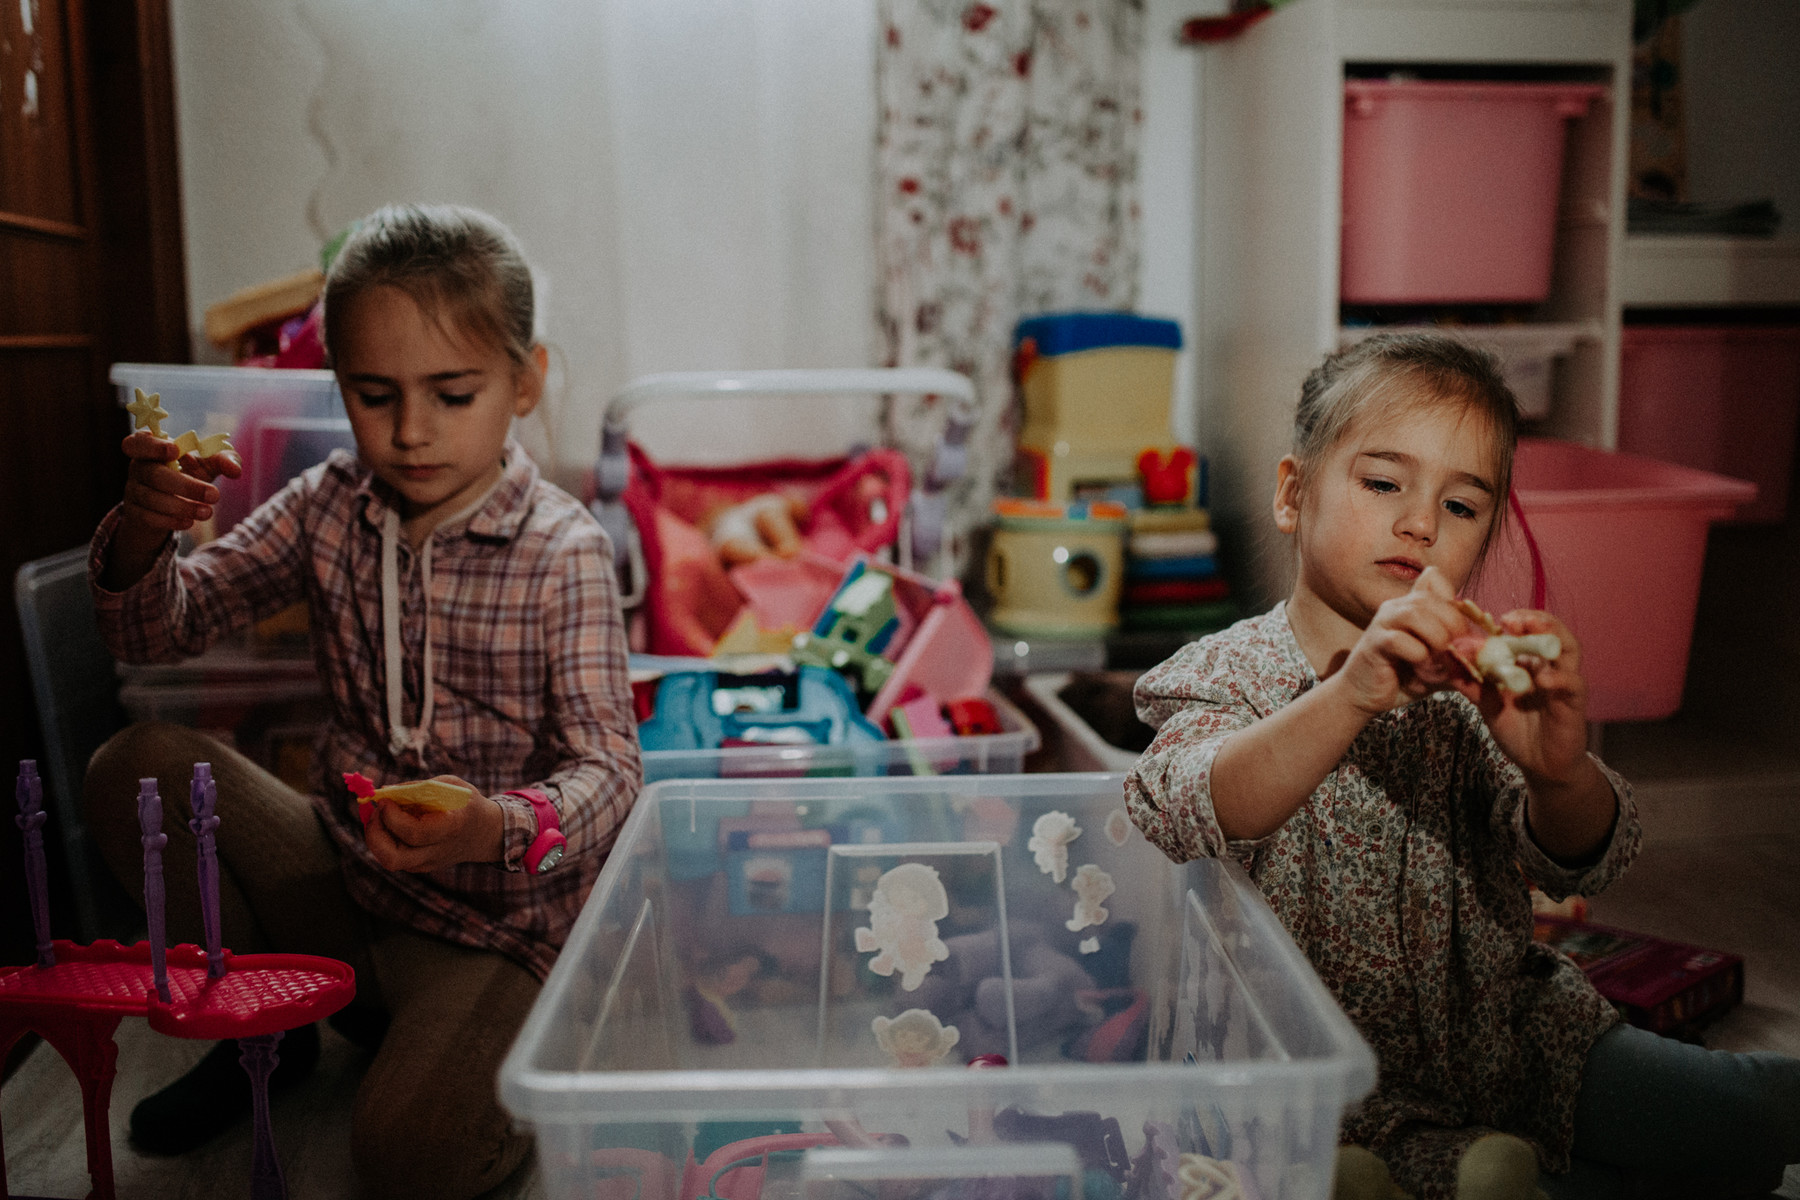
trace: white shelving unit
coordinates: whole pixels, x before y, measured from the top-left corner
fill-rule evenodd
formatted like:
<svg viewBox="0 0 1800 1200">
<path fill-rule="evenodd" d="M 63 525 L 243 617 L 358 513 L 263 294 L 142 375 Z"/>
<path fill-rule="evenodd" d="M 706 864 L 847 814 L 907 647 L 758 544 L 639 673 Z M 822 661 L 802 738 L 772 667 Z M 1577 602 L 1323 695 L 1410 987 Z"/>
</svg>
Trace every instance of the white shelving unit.
<svg viewBox="0 0 1800 1200">
<path fill-rule="evenodd" d="M 1200 446 L 1211 457 L 1214 516 L 1235 545 L 1249 549 L 1251 571 L 1239 581 L 1251 609 L 1286 592 L 1289 566 L 1285 541 L 1274 534 L 1270 512 L 1275 462 L 1287 449 L 1299 383 L 1325 353 L 1365 330 L 1341 328 L 1338 279 L 1344 79 L 1359 66 L 1493 68 L 1497 77 L 1521 67 L 1608 87 L 1607 96 L 1569 126 L 1551 297 L 1531 310 L 1522 329 L 1572 338 L 1573 349 L 1560 360 L 1539 430 L 1609 450 L 1615 442 L 1630 74 L 1630 3 L 1619 0 L 1303 0 L 1282 7 L 1238 38 L 1198 50 L 1200 83 L 1198 369 Z"/>
<path fill-rule="evenodd" d="M 1683 235 L 1635 236 L 1626 237 L 1620 287 L 1622 304 L 1637 307 L 1800 306 L 1800 239 L 1765 239 Z"/>
</svg>

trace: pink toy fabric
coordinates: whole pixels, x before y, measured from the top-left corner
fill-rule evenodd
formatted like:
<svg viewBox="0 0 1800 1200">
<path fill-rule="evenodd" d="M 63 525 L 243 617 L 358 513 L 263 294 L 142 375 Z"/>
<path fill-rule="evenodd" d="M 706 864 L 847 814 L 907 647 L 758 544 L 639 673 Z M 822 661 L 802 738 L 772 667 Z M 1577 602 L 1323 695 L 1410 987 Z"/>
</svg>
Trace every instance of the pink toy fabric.
<svg viewBox="0 0 1800 1200">
<path fill-rule="evenodd" d="M 778 491 L 804 502 L 807 512 L 802 538 L 807 554 L 841 566 L 858 552 L 872 552 L 895 541 L 910 488 L 910 473 L 905 456 L 894 450 L 874 449 L 848 459 L 780 461 L 725 468 L 662 468 L 653 463 L 639 446 L 631 446 L 632 478 L 622 497 L 642 540 L 649 589 L 644 604 L 649 653 L 707 656 L 738 614 L 764 574 L 726 572 L 702 527 L 713 513 L 764 493 Z M 778 586 L 791 589 L 802 566 L 780 574 Z"/>
</svg>

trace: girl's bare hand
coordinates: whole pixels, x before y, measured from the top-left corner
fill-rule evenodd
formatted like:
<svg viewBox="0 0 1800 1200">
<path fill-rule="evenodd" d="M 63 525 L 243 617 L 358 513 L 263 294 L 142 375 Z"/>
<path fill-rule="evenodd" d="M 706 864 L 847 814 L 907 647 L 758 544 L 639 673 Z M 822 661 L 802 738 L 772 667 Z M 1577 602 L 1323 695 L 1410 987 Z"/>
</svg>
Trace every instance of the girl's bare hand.
<svg viewBox="0 0 1800 1200">
<path fill-rule="evenodd" d="M 1454 589 L 1438 569 L 1428 566 L 1405 595 L 1383 602 L 1335 676 L 1354 705 L 1370 715 L 1377 715 L 1454 684 L 1456 667 L 1447 654 L 1452 638 L 1466 631 L 1467 619 L 1456 606 Z"/>
<path fill-rule="evenodd" d="M 234 478 L 241 475 L 242 465 L 234 452 L 225 451 L 205 459 L 180 453 L 175 443 L 140 429 L 123 440 L 122 448 L 130 460 L 124 492 L 122 520 L 135 529 L 163 534 L 185 530 L 211 517 L 220 495 L 212 480 L 222 474 Z M 180 467 L 172 471 L 169 465 L 177 463 L 179 455 Z"/>
<path fill-rule="evenodd" d="M 1533 690 L 1516 696 L 1487 683 L 1478 689 L 1464 682 L 1458 686 L 1478 704 L 1500 748 L 1522 768 L 1529 782 L 1564 783 L 1585 769 L 1588 732 L 1585 710 L 1587 686 L 1581 671 L 1581 653 L 1578 641 L 1561 620 L 1546 612 L 1520 608 L 1497 618 L 1508 634 L 1552 633 L 1561 641 L 1561 653 L 1553 664 L 1535 656 L 1521 656 L 1518 661 L 1532 676 Z"/>
<path fill-rule="evenodd" d="M 417 809 L 388 800 L 377 800 L 377 813 L 365 829 L 365 843 L 376 861 L 389 870 L 425 873 L 466 862 L 496 863 L 502 858 L 503 818 L 499 804 L 459 777 L 441 774 L 434 779 L 469 789 L 475 795 L 468 805 L 453 812 Z"/>
</svg>

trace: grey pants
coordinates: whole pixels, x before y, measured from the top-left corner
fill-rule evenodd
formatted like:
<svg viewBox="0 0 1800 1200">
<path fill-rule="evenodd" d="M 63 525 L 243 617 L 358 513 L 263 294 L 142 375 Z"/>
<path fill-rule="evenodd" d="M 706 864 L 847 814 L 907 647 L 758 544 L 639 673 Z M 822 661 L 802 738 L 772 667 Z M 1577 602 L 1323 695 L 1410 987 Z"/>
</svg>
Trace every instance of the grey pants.
<svg viewBox="0 0 1800 1200">
<path fill-rule="evenodd" d="M 1683 1043 L 1622 1024 L 1604 1034 L 1590 1051 L 1577 1101 L 1570 1173 L 1542 1176 L 1541 1184 L 1552 1200 L 1763 1195 L 1781 1184 L 1784 1164 L 1800 1163 L 1800 1059 L 1773 1053 L 1728 1053 Z"/>
<path fill-rule="evenodd" d="M 541 987 L 535 975 L 500 954 L 457 946 L 372 917 L 353 902 L 343 883 L 338 851 L 307 799 L 239 753 L 195 730 L 155 723 L 132 726 L 96 752 L 86 778 L 84 804 L 89 827 L 111 870 L 130 894 L 142 895 L 142 853 L 136 806 L 139 777 L 156 776 L 163 801 L 168 935 L 171 942 L 203 942 L 195 871 L 178 867 L 195 861 L 188 797 L 192 763 L 210 761 L 219 794 L 217 839 L 223 945 L 238 953 L 279 952 L 316 954 L 347 961 L 357 973 L 357 1004 L 378 1007 L 390 1016 L 388 1031 L 358 1090 L 351 1150 L 359 1181 L 368 1196 L 465 1198 L 493 1188 L 519 1166 L 531 1149 L 531 1136 L 515 1129 L 496 1098 L 497 1069 Z"/>
</svg>

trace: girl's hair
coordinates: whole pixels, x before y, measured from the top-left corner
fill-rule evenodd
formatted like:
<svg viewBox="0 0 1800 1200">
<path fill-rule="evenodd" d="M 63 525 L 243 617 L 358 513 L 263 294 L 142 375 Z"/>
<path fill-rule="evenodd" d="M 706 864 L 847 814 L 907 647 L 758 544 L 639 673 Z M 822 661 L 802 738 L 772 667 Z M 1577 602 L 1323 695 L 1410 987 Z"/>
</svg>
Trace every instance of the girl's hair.
<svg viewBox="0 0 1800 1200">
<path fill-rule="evenodd" d="M 534 301 L 531 275 L 516 238 L 500 221 L 478 210 L 456 206 L 389 205 L 359 222 L 339 250 L 328 271 L 323 298 L 323 333 L 327 351 L 341 345 L 348 302 L 374 286 L 392 286 L 407 294 L 427 317 L 453 333 L 501 349 L 520 367 L 529 365 L 533 346 Z"/>
<path fill-rule="evenodd" d="M 1295 417 L 1293 453 L 1300 464 L 1302 487 L 1333 446 L 1357 421 L 1411 407 L 1454 405 L 1485 420 L 1494 433 L 1496 494 L 1492 518 L 1481 548 L 1483 557 L 1505 519 L 1519 422 L 1517 400 L 1504 379 L 1499 361 L 1492 353 L 1455 338 L 1430 332 L 1376 334 L 1330 355 L 1305 379 Z"/>
</svg>

